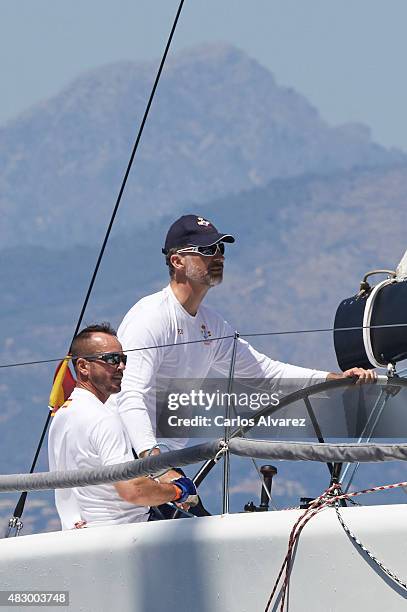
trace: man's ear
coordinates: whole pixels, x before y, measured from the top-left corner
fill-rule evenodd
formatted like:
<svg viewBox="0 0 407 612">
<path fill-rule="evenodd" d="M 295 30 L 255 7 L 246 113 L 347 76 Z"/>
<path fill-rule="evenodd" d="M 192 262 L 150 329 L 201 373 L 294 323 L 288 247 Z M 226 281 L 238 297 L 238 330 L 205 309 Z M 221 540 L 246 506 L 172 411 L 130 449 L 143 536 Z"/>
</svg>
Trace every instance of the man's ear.
<svg viewBox="0 0 407 612">
<path fill-rule="evenodd" d="M 86 359 L 79 357 L 76 362 L 77 374 L 82 376 L 83 377 L 88 377 L 89 371 L 89 363 Z"/>
<path fill-rule="evenodd" d="M 179 254 L 177 253 L 173 253 L 170 258 L 170 262 L 172 266 L 175 270 L 180 270 L 184 268 L 184 261 L 183 257 Z"/>
</svg>

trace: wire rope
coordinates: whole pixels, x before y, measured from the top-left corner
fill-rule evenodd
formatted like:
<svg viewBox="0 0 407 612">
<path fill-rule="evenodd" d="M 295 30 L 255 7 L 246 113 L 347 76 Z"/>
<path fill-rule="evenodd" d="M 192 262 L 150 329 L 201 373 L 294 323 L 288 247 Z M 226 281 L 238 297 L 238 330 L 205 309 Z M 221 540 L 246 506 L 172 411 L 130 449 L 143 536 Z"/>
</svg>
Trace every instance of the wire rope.
<svg viewBox="0 0 407 612">
<path fill-rule="evenodd" d="M 290 330 L 270 332 L 248 333 L 239 333 L 239 338 L 260 337 L 301 334 L 312 333 L 350 331 L 359 331 L 365 329 L 377 329 L 401 327 L 407 327 L 407 323 L 403 324 L 390 324 L 364 327 L 360 326 L 340 328 L 325 328 Z M 226 336 L 173 343 L 133 348 L 126 348 L 123 352 L 127 353 L 136 351 L 147 350 L 192 344 L 212 342 L 227 339 L 231 339 L 235 336 L 232 334 Z M 49 363 L 55 363 L 61 361 L 64 357 L 54 358 L 21 362 L 13 362 L 4 364 L 0 364 L 0 369 L 32 365 L 37 365 Z"/>
</svg>

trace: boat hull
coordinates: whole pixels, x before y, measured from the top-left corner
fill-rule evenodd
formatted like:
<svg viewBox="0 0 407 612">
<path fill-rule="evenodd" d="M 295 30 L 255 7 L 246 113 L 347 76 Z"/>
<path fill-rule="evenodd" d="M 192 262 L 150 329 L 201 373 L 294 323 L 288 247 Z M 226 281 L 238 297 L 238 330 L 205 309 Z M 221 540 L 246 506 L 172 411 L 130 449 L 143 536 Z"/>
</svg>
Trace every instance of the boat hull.
<svg viewBox="0 0 407 612">
<path fill-rule="evenodd" d="M 246 612 L 263 611 L 286 552 L 289 533 L 301 511 L 292 510 L 264 513 L 227 515 L 185 520 L 145 523 L 25 536 L 0 541 L 0 588 L 42 591 L 57 590 L 70 591 L 70 610 L 92 612 L 118 610 L 122 612 L 177 612 L 181 611 L 208 612 Z M 308 610 L 323 612 L 349 610 L 361 608 L 380 612 L 406 610 L 406 596 L 355 546 L 342 529 L 333 509 L 327 509 L 312 519 L 302 532 L 295 556 L 291 577 L 288 608 L 292 612 Z M 406 576 L 407 540 L 407 505 L 340 508 L 344 520 L 367 547 L 390 569 L 405 582 Z"/>
</svg>

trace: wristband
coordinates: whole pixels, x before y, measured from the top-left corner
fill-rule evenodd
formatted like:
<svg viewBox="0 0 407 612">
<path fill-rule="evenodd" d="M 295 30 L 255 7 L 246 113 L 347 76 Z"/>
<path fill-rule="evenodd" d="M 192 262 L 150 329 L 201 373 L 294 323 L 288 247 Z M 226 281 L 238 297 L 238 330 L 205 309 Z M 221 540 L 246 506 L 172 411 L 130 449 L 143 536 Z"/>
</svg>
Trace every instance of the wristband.
<svg viewBox="0 0 407 612">
<path fill-rule="evenodd" d="M 184 502 L 189 501 L 190 496 L 196 496 L 197 494 L 196 488 L 192 480 L 186 477 L 182 476 L 182 477 L 172 480 L 172 484 L 173 484 L 177 487 L 179 491 L 179 495 L 177 497 L 175 501 Z"/>
<path fill-rule="evenodd" d="M 182 497 L 183 493 L 183 491 L 177 485 L 173 484 L 173 485 L 175 492 L 176 496 L 172 501 L 176 502 L 177 501 Z"/>
</svg>

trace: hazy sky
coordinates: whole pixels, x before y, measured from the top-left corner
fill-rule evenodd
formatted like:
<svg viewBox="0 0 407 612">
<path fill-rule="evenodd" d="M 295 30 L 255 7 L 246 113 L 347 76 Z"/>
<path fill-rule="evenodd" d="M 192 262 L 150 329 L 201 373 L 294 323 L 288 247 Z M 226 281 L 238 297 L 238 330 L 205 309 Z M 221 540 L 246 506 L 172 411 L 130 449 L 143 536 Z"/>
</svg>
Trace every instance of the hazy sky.
<svg viewBox="0 0 407 612">
<path fill-rule="evenodd" d="M 407 0 L 279 0 L 186 0 L 175 38 L 173 52 L 191 45 L 214 41 L 230 42 L 243 49 L 273 71 L 279 83 L 293 87 L 305 95 L 329 122 L 363 121 L 372 128 L 374 138 L 381 143 L 407 148 L 407 127 L 404 120 L 404 112 L 407 105 L 407 85 L 404 71 L 407 54 Z M 53 94 L 84 70 L 122 59 L 140 60 L 160 57 L 179 0 L 0 0 L 0 64 L 2 83 L 0 102 L 0 124 L 36 102 Z"/>
</svg>

